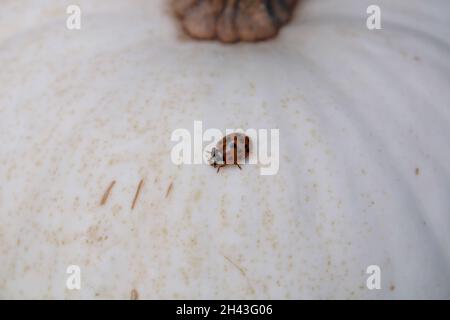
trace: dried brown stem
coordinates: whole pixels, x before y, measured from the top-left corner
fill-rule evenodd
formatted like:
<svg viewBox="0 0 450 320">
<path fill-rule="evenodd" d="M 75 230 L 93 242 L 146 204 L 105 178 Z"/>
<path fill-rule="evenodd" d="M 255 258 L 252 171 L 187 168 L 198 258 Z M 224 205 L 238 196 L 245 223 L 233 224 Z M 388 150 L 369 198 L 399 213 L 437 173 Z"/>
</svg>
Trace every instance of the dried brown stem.
<svg viewBox="0 0 450 320">
<path fill-rule="evenodd" d="M 172 6 L 184 29 L 191 37 L 198 39 L 217 39 L 222 42 L 231 43 L 241 41 L 260 41 L 274 37 L 278 33 L 279 29 L 289 21 L 292 16 L 297 0 L 172 0 Z"/>
</svg>

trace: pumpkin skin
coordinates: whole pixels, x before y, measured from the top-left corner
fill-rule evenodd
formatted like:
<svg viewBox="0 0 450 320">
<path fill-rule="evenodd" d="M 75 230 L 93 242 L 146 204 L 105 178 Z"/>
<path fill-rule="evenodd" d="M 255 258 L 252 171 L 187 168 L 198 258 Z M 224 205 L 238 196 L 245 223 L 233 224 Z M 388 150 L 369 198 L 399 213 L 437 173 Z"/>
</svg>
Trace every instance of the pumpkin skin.
<svg viewBox="0 0 450 320">
<path fill-rule="evenodd" d="M 450 298 L 449 151 L 447 147 L 450 136 L 450 84 L 449 1 L 378 1 L 382 8 L 383 30 L 370 32 L 364 25 L 365 11 L 370 1 L 345 1 L 337 8 L 334 1 L 304 1 L 297 16 L 274 41 L 227 46 L 214 42 L 199 42 L 180 39 L 177 25 L 165 11 L 165 1 L 78 1 L 83 9 L 82 31 L 65 30 L 65 6 L 59 1 L 5 2 L 0 13 L 0 219 L 0 297 L 5 298 L 131 298 L 207 298 Z M 260 176 L 258 167 L 228 168 L 219 175 L 207 165 L 175 166 L 170 160 L 171 132 L 179 127 L 192 130 L 193 120 L 202 120 L 206 128 L 280 128 L 280 169 L 276 176 Z M 82 269 L 82 290 L 66 291 L 66 267 L 75 264 Z M 376 263 L 382 270 L 382 290 L 366 290 L 366 267 Z M 99 204 L 111 181 L 116 181 L 104 205 Z M 144 179 L 134 210 L 131 205 L 140 180 Z"/>
</svg>

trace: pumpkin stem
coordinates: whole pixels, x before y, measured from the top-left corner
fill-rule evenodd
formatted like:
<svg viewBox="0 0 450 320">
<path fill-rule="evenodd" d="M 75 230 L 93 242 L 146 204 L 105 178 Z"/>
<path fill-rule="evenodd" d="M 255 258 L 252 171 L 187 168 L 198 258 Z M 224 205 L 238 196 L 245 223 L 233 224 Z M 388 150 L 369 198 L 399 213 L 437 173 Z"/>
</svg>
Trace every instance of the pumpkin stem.
<svg viewBox="0 0 450 320">
<path fill-rule="evenodd" d="M 222 42 L 231 43 L 242 41 L 248 41 L 252 42 L 265 40 L 276 36 L 280 28 L 288 22 L 292 16 L 297 0 L 172 0 L 172 7 L 180 21 L 183 28 L 187 34 L 196 39 L 207 40 L 217 39 Z"/>
</svg>

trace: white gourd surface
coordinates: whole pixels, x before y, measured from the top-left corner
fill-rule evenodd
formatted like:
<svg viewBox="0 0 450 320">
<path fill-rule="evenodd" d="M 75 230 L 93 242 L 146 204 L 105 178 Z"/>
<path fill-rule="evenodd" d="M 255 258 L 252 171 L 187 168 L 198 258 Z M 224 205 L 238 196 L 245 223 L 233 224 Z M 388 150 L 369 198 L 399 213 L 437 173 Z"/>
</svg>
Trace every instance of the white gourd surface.
<svg viewBox="0 0 450 320">
<path fill-rule="evenodd" d="M 72 1 L 0 1 L 0 298 L 129 298 L 133 289 L 143 298 L 370 298 L 450 298 L 450 30 L 450 1 L 376 0 L 382 11 L 382 30 L 369 31 L 366 27 L 368 0 L 313 0 L 302 2 L 292 23 L 273 41 L 254 44 L 223 45 L 215 42 L 196 42 L 183 37 L 168 12 L 166 1 L 78 0 L 82 10 L 82 30 L 66 30 L 66 8 Z M 204 128 L 280 128 L 280 169 L 276 176 L 260 176 L 258 167 L 226 168 L 218 174 L 208 165 L 174 165 L 170 159 L 172 130 L 183 127 L 193 132 L 193 120 L 202 120 Z M 66 267 L 77 264 L 82 270 L 82 289 L 77 291 L 66 290 Z M 366 267 L 374 264 L 381 267 L 381 290 L 366 289 Z M 112 180 L 116 182 L 104 206 L 98 204 Z M 133 211 L 131 206 L 140 179 L 144 181 Z"/>
</svg>

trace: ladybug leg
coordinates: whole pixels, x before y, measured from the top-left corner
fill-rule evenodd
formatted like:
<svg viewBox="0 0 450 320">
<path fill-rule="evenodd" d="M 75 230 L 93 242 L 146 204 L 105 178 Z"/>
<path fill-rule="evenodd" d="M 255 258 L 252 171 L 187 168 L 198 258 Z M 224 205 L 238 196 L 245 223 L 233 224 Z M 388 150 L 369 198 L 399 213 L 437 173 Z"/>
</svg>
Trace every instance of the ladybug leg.
<svg viewBox="0 0 450 320">
<path fill-rule="evenodd" d="M 236 164 L 240 170 L 242 170 L 241 166 L 238 164 Z"/>
<path fill-rule="evenodd" d="M 218 165 L 217 172 L 218 174 L 220 170 L 220 168 L 221 168 L 225 166 L 225 164 L 223 165 Z"/>
</svg>

